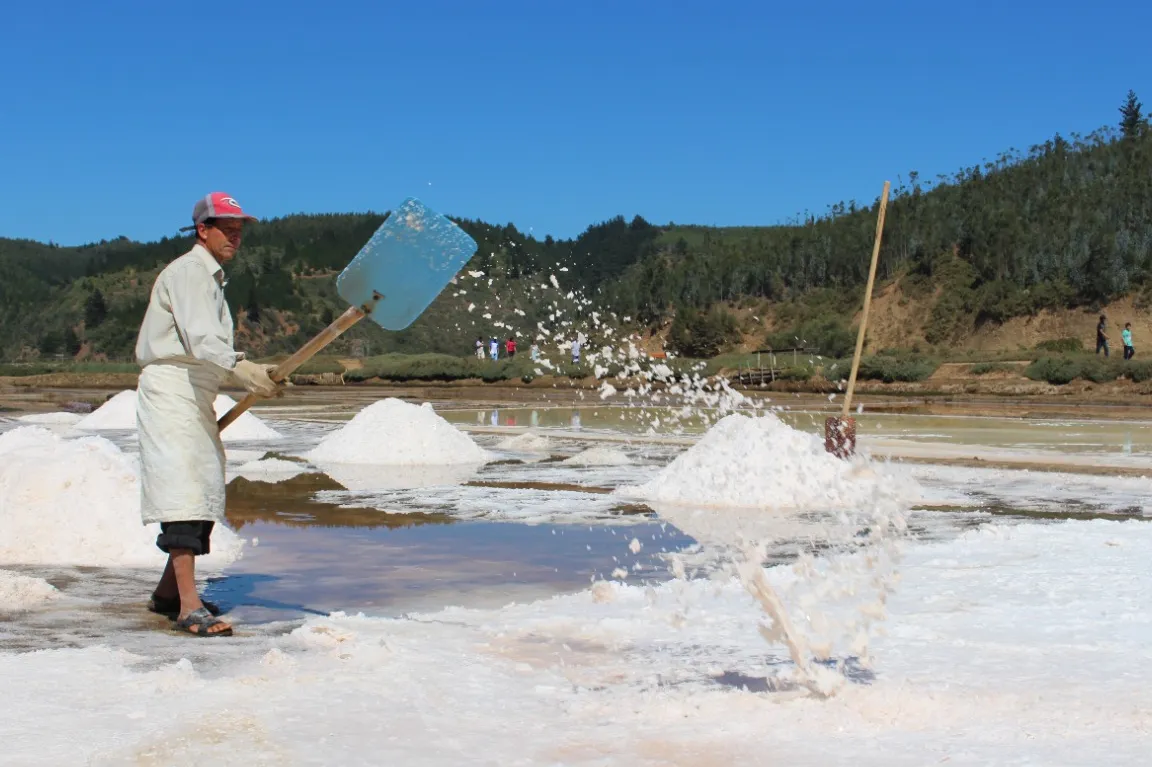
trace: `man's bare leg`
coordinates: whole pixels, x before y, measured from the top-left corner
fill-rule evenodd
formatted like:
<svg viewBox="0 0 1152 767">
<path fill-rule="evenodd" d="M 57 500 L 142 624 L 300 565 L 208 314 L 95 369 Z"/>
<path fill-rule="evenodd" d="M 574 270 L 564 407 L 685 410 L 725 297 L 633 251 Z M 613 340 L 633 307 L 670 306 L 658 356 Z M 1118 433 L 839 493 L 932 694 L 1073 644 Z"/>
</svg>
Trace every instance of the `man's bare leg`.
<svg viewBox="0 0 1152 767">
<path fill-rule="evenodd" d="M 173 572 L 181 604 L 178 620 L 182 620 L 195 611 L 203 607 L 195 582 L 195 557 L 190 549 L 171 549 L 169 553 L 169 564 Z M 207 629 L 208 633 L 214 633 L 231 627 L 226 622 L 220 622 Z M 194 627 L 194 631 L 200 631 L 199 627 Z"/>
<path fill-rule="evenodd" d="M 173 567 L 172 557 L 169 554 L 166 565 L 160 580 L 154 592 L 156 596 L 162 599 L 170 599 L 177 598 L 179 594 Z"/>
</svg>

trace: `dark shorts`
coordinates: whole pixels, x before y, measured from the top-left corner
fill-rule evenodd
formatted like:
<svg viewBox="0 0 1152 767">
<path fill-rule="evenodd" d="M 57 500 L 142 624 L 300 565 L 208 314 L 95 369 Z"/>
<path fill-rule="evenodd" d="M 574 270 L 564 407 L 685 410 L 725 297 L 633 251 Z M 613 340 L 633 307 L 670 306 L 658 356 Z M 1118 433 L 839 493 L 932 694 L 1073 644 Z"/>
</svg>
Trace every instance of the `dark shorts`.
<svg viewBox="0 0 1152 767">
<path fill-rule="evenodd" d="M 210 554 L 210 538 L 215 522 L 211 521 L 186 521 L 184 522 L 161 522 L 161 532 L 157 538 L 156 544 L 161 551 L 167 553 L 172 549 L 188 549 L 196 556 Z"/>
</svg>

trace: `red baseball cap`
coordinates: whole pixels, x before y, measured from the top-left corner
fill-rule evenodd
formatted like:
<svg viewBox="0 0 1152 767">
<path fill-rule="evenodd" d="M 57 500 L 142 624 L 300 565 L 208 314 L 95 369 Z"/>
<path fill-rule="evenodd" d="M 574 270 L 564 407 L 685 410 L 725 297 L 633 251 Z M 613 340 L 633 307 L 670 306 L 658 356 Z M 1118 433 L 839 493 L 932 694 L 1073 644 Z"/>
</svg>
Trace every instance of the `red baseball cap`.
<svg viewBox="0 0 1152 767">
<path fill-rule="evenodd" d="M 213 218 L 234 218 L 257 221 L 256 217 L 246 214 L 242 209 L 239 203 L 231 196 L 223 192 L 212 192 L 196 202 L 193 212 L 193 226 L 180 228 L 180 231 L 187 231 L 195 229 L 197 224 Z"/>
</svg>

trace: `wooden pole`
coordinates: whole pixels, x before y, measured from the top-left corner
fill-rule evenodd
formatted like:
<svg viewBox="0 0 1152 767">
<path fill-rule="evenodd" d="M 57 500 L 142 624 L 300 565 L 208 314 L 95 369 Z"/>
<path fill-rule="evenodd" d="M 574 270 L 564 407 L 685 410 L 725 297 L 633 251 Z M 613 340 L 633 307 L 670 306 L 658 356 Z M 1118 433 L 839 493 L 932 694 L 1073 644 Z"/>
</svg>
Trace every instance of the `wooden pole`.
<svg viewBox="0 0 1152 767">
<path fill-rule="evenodd" d="M 880 201 L 876 231 L 864 299 L 863 310 L 846 393 L 840 418 L 830 417 L 825 422 L 825 446 L 827 451 L 840 457 L 848 457 L 855 452 L 856 430 L 855 420 L 849 416 L 860 361 L 862 354 L 880 248 L 888 198 L 891 184 L 885 180 Z"/>
<path fill-rule="evenodd" d="M 856 343 L 855 351 L 842 412 L 843 417 L 848 417 L 863 348 L 880 248 L 890 186 L 889 182 L 885 181 L 883 187 L 879 210 L 873 249 L 865 294 L 861 322 Z"/>
<path fill-rule="evenodd" d="M 344 313 L 287 359 L 270 372 L 269 376 L 273 381 L 282 382 L 297 369 L 366 315 L 364 311 L 357 307 L 349 307 Z M 218 430 L 222 431 L 260 398 L 249 393 L 218 420 Z"/>
</svg>

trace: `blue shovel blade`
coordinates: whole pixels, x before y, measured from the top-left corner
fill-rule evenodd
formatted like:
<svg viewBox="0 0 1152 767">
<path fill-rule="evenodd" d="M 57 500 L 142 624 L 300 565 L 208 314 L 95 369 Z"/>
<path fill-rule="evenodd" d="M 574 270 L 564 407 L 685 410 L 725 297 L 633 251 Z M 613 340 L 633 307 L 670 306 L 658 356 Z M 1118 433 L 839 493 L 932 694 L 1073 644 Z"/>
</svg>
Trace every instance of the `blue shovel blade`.
<svg viewBox="0 0 1152 767">
<path fill-rule="evenodd" d="M 421 314 L 478 249 L 476 242 L 448 218 L 431 210 L 415 198 L 410 198 L 395 208 L 337 279 L 337 292 L 348 303 L 364 310 L 373 321 L 389 331 L 405 329 Z"/>
</svg>

